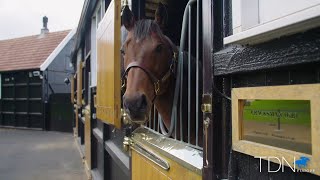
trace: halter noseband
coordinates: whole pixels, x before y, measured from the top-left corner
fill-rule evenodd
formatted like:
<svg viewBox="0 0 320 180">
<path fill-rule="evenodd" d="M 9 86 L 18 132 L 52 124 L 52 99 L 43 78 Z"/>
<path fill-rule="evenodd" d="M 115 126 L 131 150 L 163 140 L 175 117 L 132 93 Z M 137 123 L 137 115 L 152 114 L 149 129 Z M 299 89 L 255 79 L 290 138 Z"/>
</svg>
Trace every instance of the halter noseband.
<svg viewBox="0 0 320 180">
<path fill-rule="evenodd" d="M 153 103 L 157 96 L 161 95 L 166 92 L 167 87 L 168 85 L 168 81 L 171 75 L 174 74 L 175 69 L 176 57 L 176 53 L 173 54 L 173 58 L 171 61 L 170 67 L 168 71 L 159 79 L 150 71 L 142 64 L 140 64 L 136 61 L 131 62 L 127 67 L 122 77 L 122 85 L 121 89 L 125 89 L 127 76 L 129 72 L 132 68 L 138 68 L 144 71 L 147 75 L 151 81 L 154 87 L 154 99 L 153 97 L 152 102 Z"/>
</svg>

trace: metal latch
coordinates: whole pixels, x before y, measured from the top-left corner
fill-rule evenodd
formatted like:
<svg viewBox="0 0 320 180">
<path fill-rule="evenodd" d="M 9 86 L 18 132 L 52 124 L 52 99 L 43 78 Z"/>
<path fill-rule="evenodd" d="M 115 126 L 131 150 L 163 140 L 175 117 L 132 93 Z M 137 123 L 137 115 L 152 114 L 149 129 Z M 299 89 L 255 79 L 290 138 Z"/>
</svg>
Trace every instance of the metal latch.
<svg viewBox="0 0 320 180">
<path fill-rule="evenodd" d="M 97 119 L 96 113 L 93 113 L 92 115 L 92 119 Z"/>
<path fill-rule="evenodd" d="M 83 111 L 83 114 L 88 115 L 90 115 L 91 111 L 90 113 L 90 106 L 88 104 Z"/>
<path fill-rule="evenodd" d="M 130 147 L 133 143 L 131 139 L 129 137 L 125 136 L 124 138 L 123 145 L 123 149 L 126 151 L 128 151 Z"/>
<path fill-rule="evenodd" d="M 124 125 L 126 125 L 131 124 L 131 123 L 130 119 L 128 115 L 125 111 L 125 110 L 121 108 L 121 118 Z"/>
<path fill-rule="evenodd" d="M 203 94 L 202 101 L 201 109 L 203 113 L 211 113 L 212 111 L 212 95 L 210 94 Z"/>
<path fill-rule="evenodd" d="M 96 109 L 97 105 L 97 96 L 95 94 L 93 98 L 94 100 L 94 106 Z"/>
<path fill-rule="evenodd" d="M 204 154 L 206 154 L 205 161 L 205 167 L 208 167 L 209 166 L 208 155 L 208 129 L 210 125 L 210 120 L 208 117 L 204 119 L 203 122 L 204 127 L 205 139 L 205 149 L 206 153 Z"/>
</svg>

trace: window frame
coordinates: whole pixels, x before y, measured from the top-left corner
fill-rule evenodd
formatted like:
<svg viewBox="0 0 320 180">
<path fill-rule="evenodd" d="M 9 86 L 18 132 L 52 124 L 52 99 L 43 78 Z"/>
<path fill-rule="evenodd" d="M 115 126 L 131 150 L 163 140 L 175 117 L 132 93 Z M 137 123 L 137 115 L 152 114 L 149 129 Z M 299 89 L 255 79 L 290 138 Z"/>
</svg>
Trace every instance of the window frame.
<svg viewBox="0 0 320 180">
<path fill-rule="evenodd" d="M 267 22 L 259 24 L 259 10 L 258 4 L 259 0 L 241 0 L 239 3 L 239 0 L 233 0 L 232 14 L 232 18 L 234 21 L 233 26 L 237 25 L 233 29 L 233 35 L 224 38 L 224 44 L 255 44 L 263 42 L 283 36 L 292 34 L 314 28 L 320 26 L 320 3 L 316 5 L 310 7 Z"/>
<path fill-rule="evenodd" d="M 97 4 L 91 18 L 91 67 L 90 65 L 91 71 L 90 81 L 89 87 L 96 87 L 97 85 L 97 36 L 96 38 L 97 31 L 103 18 L 105 14 L 105 0 L 99 0 L 97 3 Z"/>
<path fill-rule="evenodd" d="M 317 109 L 320 105 L 320 96 L 318 92 L 320 91 L 320 84 L 307 84 L 303 85 L 272 86 L 262 87 L 258 87 L 232 88 L 232 149 L 235 151 L 256 157 L 266 157 L 261 159 L 266 159 L 269 157 L 273 157 L 284 158 L 291 164 L 292 164 L 301 157 L 306 157 L 310 159 L 307 165 L 306 169 L 314 169 L 313 174 L 320 175 L 319 169 L 320 165 L 320 111 Z M 309 100 L 311 107 L 311 139 L 312 153 L 308 154 L 291 150 L 246 140 L 241 140 L 243 120 L 241 115 L 243 111 L 242 102 L 246 99 L 253 99 L 276 100 Z M 273 163 L 280 163 L 274 158 L 270 159 Z M 296 165 L 296 169 L 299 169 Z"/>
</svg>

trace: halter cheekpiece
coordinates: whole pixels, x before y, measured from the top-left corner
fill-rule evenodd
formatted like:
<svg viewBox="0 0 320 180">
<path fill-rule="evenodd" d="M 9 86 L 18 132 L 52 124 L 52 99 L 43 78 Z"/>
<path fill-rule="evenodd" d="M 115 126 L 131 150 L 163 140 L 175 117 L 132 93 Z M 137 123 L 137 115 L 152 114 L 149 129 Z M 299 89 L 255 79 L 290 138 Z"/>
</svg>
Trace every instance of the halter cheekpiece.
<svg viewBox="0 0 320 180">
<path fill-rule="evenodd" d="M 170 76 L 175 74 L 175 68 L 177 59 L 177 55 L 174 51 L 173 56 L 173 58 L 172 58 L 169 70 L 160 78 L 158 78 L 142 64 L 141 64 L 136 61 L 131 62 L 127 67 L 123 75 L 122 76 L 122 88 L 121 86 L 122 91 L 125 91 L 126 87 L 126 84 L 127 76 L 129 72 L 132 68 L 138 68 L 144 71 L 147 75 L 151 81 L 154 87 L 154 99 L 153 97 L 152 102 L 153 103 L 157 96 L 161 95 L 166 92 L 167 88 L 165 88 Z"/>
</svg>

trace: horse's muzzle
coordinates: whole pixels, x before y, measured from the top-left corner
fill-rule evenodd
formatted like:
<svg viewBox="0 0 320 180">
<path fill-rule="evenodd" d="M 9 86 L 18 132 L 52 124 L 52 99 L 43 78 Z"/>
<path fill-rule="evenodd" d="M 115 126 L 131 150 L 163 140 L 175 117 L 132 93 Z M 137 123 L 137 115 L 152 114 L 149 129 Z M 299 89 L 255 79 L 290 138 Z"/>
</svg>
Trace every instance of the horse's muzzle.
<svg viewBox="0 0 320 180">
<path fill-rule="evenodd" d="M 141 93 L 137 93 L 133 96 L 128 96 L 124 95 L 123 98 L 123 106 L 125 110 L 132 122 L 138 123 L 140 124 L 148 119 L 148 104 L 147 99 L 145 95 Z"/>
</svg>

